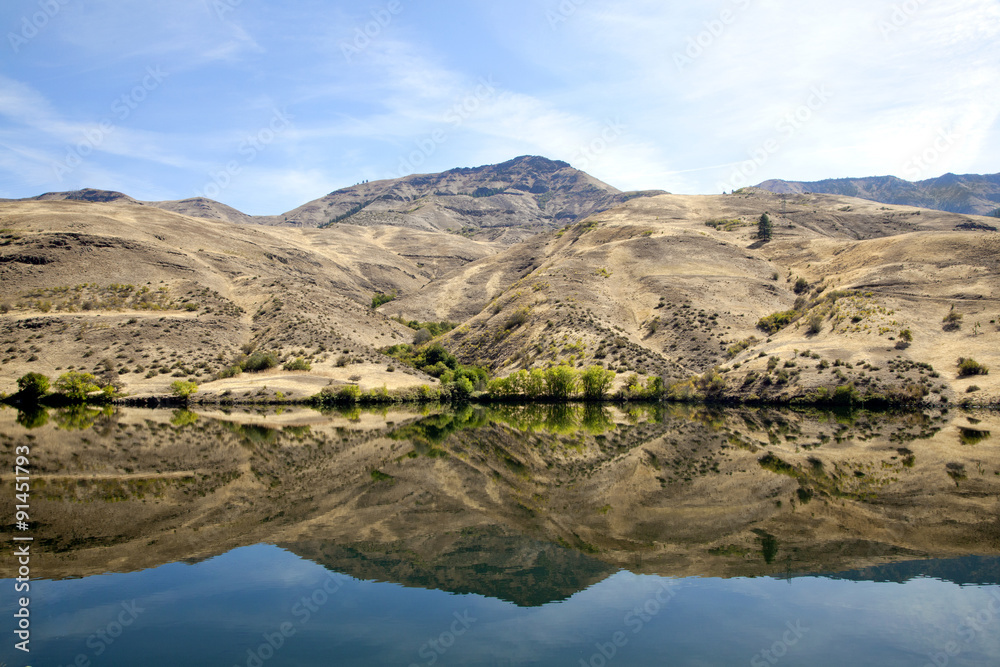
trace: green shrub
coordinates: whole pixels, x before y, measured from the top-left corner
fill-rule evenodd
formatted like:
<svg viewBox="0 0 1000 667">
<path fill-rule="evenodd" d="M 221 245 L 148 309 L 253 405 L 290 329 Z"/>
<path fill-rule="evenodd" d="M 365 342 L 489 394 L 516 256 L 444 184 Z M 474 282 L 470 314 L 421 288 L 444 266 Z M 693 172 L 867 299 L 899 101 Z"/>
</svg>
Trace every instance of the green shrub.
<svg viewBox="0 0 1000 667">
<path fill-rule="evenodd" d="M 776 333 L 799 317 L 799 312 L 795 310 L 789 310 L 771 314 L 760 319 L 757 324 L 757 328 L 769 334 Z"/>
<path fill-rule="evenodd" d="M 814 335 L 819 333 L 822 331 L 823 319 L 823 314 L 819 312 L 815 312 L 810 314 L 807 320 L 807 333 Z"/>
<path fill-rule="evenodd" d="M 545 370 L 545 385 L 548 395 L 557 399 L 565 399 L 576 390 L 577 382 L 577 372 L 572 368 L 566 365 L 560 365 Z"/>
<path fill-rule="evenodd" d="M 474 386 L 468 377 L 459 377 L 450 384 L 451 395 L 453 400 L 467 400 L 472 394 L 474 390 Z"/>
<path fill-rule="evenodd" d="M 959 377 L 966 377 L 978 375 L 987 375 L 989 372 L 989 368 L 970 358 L 958 358 L 958 371 Z"/>
<path fill-rule="evenodd" d="M 727 357 L 732 358 L 738 355 L 746 349 L 756 344 L 758 341 L 757 337 L 751 336 L 750 338 L 742 340 L 729 347 L 727 351 Z"/>
<path fill-rule="evenodd" d="M 957 312 L 952 309 L 943 319 L 943 329 L 949 331 L 957 330 L 961 328 L 961 320 L 963 319 L 963 315 Z"/>
<path fill-rule="evenodd" d="M 521 307 L 514 311 L 507 319 L 504 325 L 504 330 L 509 330 L 525 324 L 528 320 L 530 316 L 530 309 L 527 307 Z"/>
<path fill-rule="evenodd" d="M 793 291 L 797 294 L 801 294 L 809 290 L 810 284 L 805 278 L 799 277 L 794 284 Z"/>
<path fill-rule="evenodd" d="M 842 385 L 837 386 L 832 395 L 831 402 L 835 405 L 849 406 L 854 404 L 860 402 L 860 395 L 853 384 Z"/>
<path fill-rule="evenodd" d="M 247 359 L 242 362 L 241 366 L 243 371 L 248 372 L 259 372 L 276 367 L 279 363 L 277 355 L 273 352 L 266 352 L 256 351 L 250 355 Z"/>
<path fill-rule="evenodd" d="M 286 362 L 283 367 L 284 370 L 289 371 L 311 371 L 311 365 L 301 357 L 296 357 L 294 360 Z"/>
<path fill-rule="evenodd" d="M 218 379 L 223 379 L 235 377 L 243 373 L 242 367 L 238 364 L 235 364 L 220 371 L 217 375 Z M 152 377 L 156 375 L 156 371 L 151 370 L 147 373 L 147 377 Z"/>
<path fill-rule="evenodd" d="M 371 306 L 373 310 L 386 303 L 393 301 L 397 296 L 395 293 L 389 294 L 379 292 L 372 295 Z"/>
</svg>

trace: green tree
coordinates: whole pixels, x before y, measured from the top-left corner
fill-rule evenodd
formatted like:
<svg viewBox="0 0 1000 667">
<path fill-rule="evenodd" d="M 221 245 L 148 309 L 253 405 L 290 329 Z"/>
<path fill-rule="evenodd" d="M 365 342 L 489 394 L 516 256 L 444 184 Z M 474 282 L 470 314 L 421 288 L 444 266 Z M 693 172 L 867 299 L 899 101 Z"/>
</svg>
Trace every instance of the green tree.
<svg viewBox="0 0 1000 667">
<path fill-rule="evenodd" d="M 773 226 L 769 214 L 766 212 L 760 216 L 758 224 L 758 238 L 763 241 L 769 241 L 772 239 L 773 231 Z"/>
<path fill-rule="evenodd" d="M 607 370 L 597 364 L 589 367 L 582 373 L 580 378 L 584 397 L 589 400 L 598 400 L 602 399 L 611 387 L 616 375 L 613 371 Z"/>
<path fill-rule="evenodd" d="M 523 384 L 523 391 L 524 395 L 530 398 L 536 398 L 542 395 L 545 389 L 545 371 L 538 368 L 533 368 L 528 371 Z"/>
<path fill-rule="evenodd" d="M 171 383 L 171 391 L 174 396 L 185 400 L 198 391 L 198 384 L 192 381 L 177 380 Z"/>
<path fill-rule="evenodd" d="M 48 377 L 42 374 L 35 372 L 29 372 L 17 380 L 17 384 L 21 397 L 30 402 L 36 401 L 40 398 L 48 393 L 50 388 L 50 382 Z"/>
<path fill-rule="evenodd" d="M 467 377 L 462 376 L 456 379 L 451 385 L 451 395 L 454 400 L 468 400 L 471 396 L 474 390 L 473 382 Z"/>
<path fill-rule="evenodd" d="M 91 392 L 99 391 L 100 387 L 96 384 L 96 380 L 95 376 L 89 373 L 83 373 L 75 371 L 71 371 L 62 375 L 56 380 L 55 385 L 56 390 L 72 401 L 83 402 Z"/>
<path fill-rule="evenodd" d="M 564 364 L 550 368 L 545 371 L 545 383 L 547 392 L 550 397 L 558 399 L 566 399 L 575 391 L 577 383 L 577 372 L 572 368 Z"/>
</svg>

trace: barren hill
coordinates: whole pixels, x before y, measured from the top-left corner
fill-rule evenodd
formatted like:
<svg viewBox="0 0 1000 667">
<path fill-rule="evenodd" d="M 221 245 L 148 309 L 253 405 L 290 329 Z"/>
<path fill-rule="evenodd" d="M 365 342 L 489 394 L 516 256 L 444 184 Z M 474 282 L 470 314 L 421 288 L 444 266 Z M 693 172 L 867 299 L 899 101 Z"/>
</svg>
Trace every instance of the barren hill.
<svg viewBox="0 0 1000 667">
<path fill-rule="evenodd" d="M 971 385 L 981 389 L 972 399 L 996 401 L 1000 395 L 994 376 L 956 379 L 956 358 L 969 356 L 1000 369 L 997 319 L 1000 315 L 1000 234 L 986 230 L 987 218 L 880 204 L 826 194 L 785 198 L 759 189 L 720 197 L 667 195 L 639 199 L 467 265 L 384 307 L 382 312 L 422 320 L 451 319 L 465 323 L 445 338 L 468 361 L 487 365 L 502 375 L 519 368 L 566 362 L 579 366 L 600 363 L 621 373 L 658 374 L 676 381 L 726 365 L 728 394 L 787 399 L 821 386 L 833 387 L 853 381 L 875 393 L 922 381 L 933 400 L 962 398 Z M 776 234 L 769 244 L 756 240 L 757 219 L 770 210 Z M 757 326 L 762 318 L 781 312 L 791 313 L 782 325 L 768 332 Z M 929 382 L 911 364 L 932 364 L 938 377 Z M 941 320 L 953 310 L 963 317 L 957 329 L 945 328 Z M 772 356 L 791 364 L 781 369 L 768 368 Z M 815 314 L 819 332 L 810 332 L 806 322 Z M 907 372 L 890 371 L 889 360 L 906 368 Z"/>
<path fill-rule="evenodd" d="M 907 181 L 893 176 L 833 179 L 811 182 L 772 180 L 763 182 L 757 187 L 781 194 L 799 194 L 807 192 L 835 194 L 866 199 L 888 204 L 914 206 L 965 214 L 994 215 L 1000 210 L 1000 174 L 982 175 L 977 174 L 959 175 L 949 173 L 939 177 L 916 182 Z"/>
<path fill-rule="evenodd" d="M 249 226 L 187 217 L 148 206 L 70 201 L 0 202 L 0 280 L 4 286 L 0 306 L 3 390 L 12 391 L 12 380 L 31 370 L 55 376 L 72 368 L 117 378 L 131 394 L 164 393 L 178 375 L 207 383 L 242 350 L 261 349 L 292 357 L 303 356 L 314 365 L 311 373 L 288 373 L 285 380 L 264 374 L 254 382 L 300 396 L 314 393 L 331 381 L 343 382 L 361 372 L 364 387 L 428 382 L 429 378 L 389 372 L 377 348 L 412 337 L 413 331 L 370 309 L 373 293 L 411 292 L 445 272 L 496 251 L 490 246 L 458 236 L 392 227 L 341 226 L 327 230 Z M 237 391 L 246 381 L 237 379 L 217 381 L 220 390 Z"/>
<path fill-rule="evenodd" d="M 1000 369 L 1000 238 L 989 218 L 878 203 L 828 194 L 782 196 L 756 188 L 731 195 L 640 197 L 515 244 L 483 242 L 435 229 L 361 223 L 364 211 L 326 228 L 244 225 L 193 218 L 126 201 L 27 201 L 0 203 L 0 274 L 4 287 L 0 328 L 5 349 L 0 374 L 9 392 L 16 378 L 31 370 L 53 375 L 70 368 L 116 376 L 132 394 L 163 393 L 173 377 L 192 377 L 210 394 L 256 391 L 311 394 L 328 383 L 356 379 L 366 388 L 434 383 L 429 377 L 400 368 L 377 350 L 413 339 L 414 331 L 389 318 L 460 324 L 440 340 L 467 362 L 484 365 L 497 375 L 557 363 L 600 364 L 619 373 L 618 387 L 629 374 L 662 376 L 669 384 L 700 376 L 718 397 L 790 400 L 846 386 L 871 396 L 914 394 L 931 401 L 1000 402 L 997 374 L 958 377 L 957 359 L 966 358 Z M 270 350 L 285 360 L 303 356 L 314 370 L 215 379 L 241 349 Z M 547 167 L 579 184 L 587 179 L 556 163 L 523 159 L 507 166 L 520 174 Z M 773 219 L 774 239 L 767 244 L 756 239 L 757 219 L 767 210 Z M 435 188 L 457 183 L 477 170 L 456 170 L 437 179 Z M 463 196 L 469 201 L 532 196 L 530 189 L 517 195 Z M 372 296 L 379 293 L 399 297 L 373 311 Z M 426 205 L 433 208 L 449 197 L 432 195 Z"/>
<path fill-rule="evenodd" d="M 322 227 L 339 224 L 363 225 L 390 225 L 458 233 L 477 239 L 513 243 L 536 233 L 581 220 L 591 214 L 611 208 L 631 198 L 652 195 L 660 192 L 625 193 L 561 162 L 540 157 L 524 156 L 496 165 L 454 169 L 438 174 L 427 174 L 365 183 L 337 191 L 279 216 L 260 218 L 261 222 L 309 227 Z"/>
<path fill-rule="evenodd" d="M 193 217 L 224 221 L 242 224 L 256 224 L 256 218 L 217 201 L 203 197 L 188 198 L 190 199 L 149 202 L 141 202 L 147 205 Z"/>
</svg>

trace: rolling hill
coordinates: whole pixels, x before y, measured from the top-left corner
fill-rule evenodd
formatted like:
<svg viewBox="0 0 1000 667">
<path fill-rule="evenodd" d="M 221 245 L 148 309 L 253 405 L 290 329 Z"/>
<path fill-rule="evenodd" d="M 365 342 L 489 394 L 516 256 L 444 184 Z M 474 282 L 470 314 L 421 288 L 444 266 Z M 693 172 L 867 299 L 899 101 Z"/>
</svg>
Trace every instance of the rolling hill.
<svg viewBox="0 0 1000 667">
<path fill-rule="evenodd" d="M 461 169 L 426 178 L 425 191 L 494 183 L 496 192 L 428 195 L 424 208 L 439 211 L 451 199 L 492 206 L 517 197 L 535 213 L 494 223 L 484 213 L 482 226 L 458 234 L 435 227 L 439 221 L 376 214 L 367 207 L 327 227 L 240 224 L 191 217 L 105 192 L 0 203 L 0 337 L 0 378 L 12 391 L 14 380 L 30 370 L 53 376 L 72 368 L 115 378 L 133 395 L 163 395 L 174 377 L 192 378 L 202 386 L 201 396 L 311 395 L 330 383 L 358 382 L 364 388 L 431 385 L 436 381 L 380 353 L 388 345 L 411 342 L 415 332 L 399 321 L 448 321 L 458 325 L 438 340 L 466 362 L 484 366 L 497 376 L 563 362 L 580 368 L 597 363 L 617 372 L 619 388 L 630 374 L 662 377 L 667 384 L 696 380 L 716 398 L 791 401 L 843 387 L 872 396 L 917 395 L 927 401 L 1000 403 L 996 374 L 959 378 L 956 359 L 970 357 L 987 366 L 1000 367 L 1000 238 L 987 218 L 823 194 L 778 195 L 758 188 L 721 196 L 652 195 L 631 198 L 599 187 L 594 180 L 557 162 L 521 157 L 494 168 Z M 237 355 L 248 350 L 273 351 L 283 362 L 302 356 L 312 369 L 221 377 Z M 514 239 L 557 223 L 537 217 L 538 190 L 564 180 L 577 212 L 566 212 L 559 226 L 513 244 Z M 765 210 L 773 216 L 774 238 L 767 244 L 756 239 L 756 221 Z M 582 190 L 617 206 L 586 215 Z M 392 183 L 395 188 L 417 191 L 412 177 Z M 396 298 L 372 310 L 376 293 Z M 544 186 L 527 179 L 545 171 Z"/>
<path fill-rule="evenodd" d="M 412 336 L 412 330 L 370 309 L 373 293 L 409 292 L 462 264 L 495 252 L 494 247 L 457 236 L 393 227 L 341 226 L 330 230 L 275 228 L 193 218 L 143 205 L 47 200 L 0 203 L 0 279 L 5 287 L 0 302 L 0 336 L 4 350 L 0 373 L 6 380 L 34 370 L 55 376 L 73 368 L 115 378 L 132 394 L 163 394 L 176 376 L 207 383 L 242 349 L 284 349 L 313 363 L 312 373 L 290 374 L 291 387 L 271 377 L 271 391 L 284 388 L 286 394 L 314 393 L 330 382 L 345 382 L 360 371 L 366 384 L 395 386 L 430 380 L 401 373 L 388 374 L 378 348 Z"/>
<path fill-rule="evenodd" d="M 990 376 L 956 379 L 954 360 L 967 355 L 996 365 L 1000 306 L 1000 235 L 977 228 L 988 219 L 906 207 L 889 207 L 834 195 L 798 195 L 793 199 L 758 190 L 733 195 L 699 196 L 668 195 L 639 199 L 464 266 L 381 308 L 384 313 L 422 320 L 450 319 L 465 323 L 444 338 L 466 361 L 487 366 L 502 375 L 520 368 L 560 363 L 582 366 L 599 363 L 618 372 L 662 375 L 669 383 L 724 367 L 722 396 L 788 400 L 816 389 L 854 383 L 864 391 L 887 392 L 921 381 L 934 400 L 952 400 L 975 384 L 983 390 L 975 399 L 997 401 L 997 385 Z M 770 210 L 776 233 L 771 243 L 756 241 L 756 219 Z M 792 321 L 767 333 L 757 326 L 761 318 L 785 312 Z M 965 318 L 960 329 L 947 331 L 941 320 L 953 310 Z M 932 364 L 941 378 L 931 383 L 914 364 Z M 818 317 L 816 333 L 806 324 L 812 316 Z M 789 364 L 775 371 L 770 358 Z M 913 337 L 912 343 L 901 344 L 900 335 Z"/>
</svg>

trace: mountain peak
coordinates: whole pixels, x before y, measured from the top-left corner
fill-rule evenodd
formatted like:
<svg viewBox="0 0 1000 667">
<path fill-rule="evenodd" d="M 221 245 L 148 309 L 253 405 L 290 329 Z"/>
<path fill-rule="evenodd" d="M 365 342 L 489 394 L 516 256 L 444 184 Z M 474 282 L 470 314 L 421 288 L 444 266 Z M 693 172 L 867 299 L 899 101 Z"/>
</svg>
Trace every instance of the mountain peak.
<svg viewBox="0 0 1000 667">
<path fill-rule="evenodd" d="M 551 172 L 566 168 L 571 168 L 570 164 L 566 162 L 557 160 L 553 160 L 540 156 L 526 155 L 522 155 L 495 166 L 501 169 L 506 169 L 519 166 L 534 169 L 540 171 Z"/>
<path fill-rule="evenodd" d="M 551 230 L 621 204 L 631 197 L 663 194 L 659 191 L 627 194 L 561 161 L 530 155 L 523 155 L 498 164 L 453 169 L 437 174 L 418 174 L 341 189 L 269 221 L 274 224 L 291 224 L 310 227 L 326 227 L 336 224 L 369 226 L 384 225 L 454 232 L 476 239 L 513 243 L 539 232 Z"/>
</svg>

